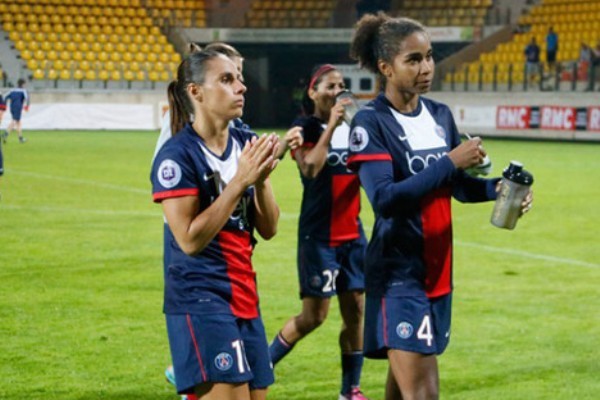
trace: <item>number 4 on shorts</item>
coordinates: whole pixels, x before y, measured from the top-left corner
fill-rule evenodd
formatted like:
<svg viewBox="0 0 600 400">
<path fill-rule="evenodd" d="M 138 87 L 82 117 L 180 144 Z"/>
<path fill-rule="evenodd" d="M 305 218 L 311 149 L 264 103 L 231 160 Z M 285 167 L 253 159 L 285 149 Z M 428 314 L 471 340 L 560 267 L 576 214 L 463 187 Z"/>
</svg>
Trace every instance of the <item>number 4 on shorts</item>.
<svg viewBox="0 0 600 400">
<path fill-rule="evenodd" d="M 431 327 L 430 317 L 429 315 L 425 315 L 417 332 L 417 338 L 420 340 L 426 340 L 427 344 L 428 347 L 432 346 L 433 334 L 432 336 Z"/>
</svg>

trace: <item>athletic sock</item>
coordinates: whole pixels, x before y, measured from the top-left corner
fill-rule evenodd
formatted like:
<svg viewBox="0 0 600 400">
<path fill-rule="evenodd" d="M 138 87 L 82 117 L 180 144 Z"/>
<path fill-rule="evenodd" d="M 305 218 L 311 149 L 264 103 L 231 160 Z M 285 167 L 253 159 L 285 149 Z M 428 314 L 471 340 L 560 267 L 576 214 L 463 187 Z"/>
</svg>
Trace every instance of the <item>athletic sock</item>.
<svg viewBox="0 0 600 400">
<path fill-rule="evenodd" d="M 285 340 L 280 331 L 276 336 L 271 343 L 269 347 L 269 351 L 271 359 L 272 364 L 275 365 L 283 358 L 293 349 L 294 345 L 289 343 Z"/>
<path fill-rule="evenodd" d="M 364 358 L 362 350 L 348 354 L 342 354 L 342 388 L 341 393 L 345 394 L 350 392 L 352 388 L 356 388 L 360 386 L 360 379 Z"/>
</svg>

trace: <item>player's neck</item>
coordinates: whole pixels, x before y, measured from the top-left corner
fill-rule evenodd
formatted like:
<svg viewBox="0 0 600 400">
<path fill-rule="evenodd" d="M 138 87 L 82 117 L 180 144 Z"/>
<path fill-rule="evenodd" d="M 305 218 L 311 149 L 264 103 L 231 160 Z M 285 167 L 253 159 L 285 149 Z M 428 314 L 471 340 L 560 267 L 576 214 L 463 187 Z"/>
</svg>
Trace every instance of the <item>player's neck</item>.
<svg viewBox="0 0 600 400">
<path fill-rule="evenodd" d="M 395 88 L 386 87 L 385 96 L 395 109 L 401 113 L 406 114 L 410 113 L 417 109 L 419 102 L 419 95 L 417 94 L 399 90 Z"/>
<path fill-rule="evenodd" d="M 207 148 L 208 148 L 214 153 L 220 155 L 226 150 L 228 141 L 229 131 L 229 121 L 221 121 L 209 120 L 202 118 L 197 118 L 192 125 L 195 131 L 203 140 Z"/>
</svg>

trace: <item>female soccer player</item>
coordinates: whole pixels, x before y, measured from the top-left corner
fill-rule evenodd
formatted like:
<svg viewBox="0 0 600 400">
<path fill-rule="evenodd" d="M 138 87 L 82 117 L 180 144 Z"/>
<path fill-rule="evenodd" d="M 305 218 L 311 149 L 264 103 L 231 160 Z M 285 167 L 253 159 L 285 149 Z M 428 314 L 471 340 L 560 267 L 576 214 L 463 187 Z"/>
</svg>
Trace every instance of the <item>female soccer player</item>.
<svg viewBox="0 0 600 400">
<path fill-rule="evenodd" d="M 420 22 L 405 18 L 392 18 L 380 13 L 365 16 L 359 20 L 351 46 L 351 54 L 362 66 L 379 75 L 383 83 L 383 92 L 366 107 L 357 113 L 352 123 L 348 163 L 358 174 L 375 213 L 376 221 L 367 251 L 365 267 L 366 302 L 365 311 L 365 356 L 373 358 L 388 358 L 389 368 L 385 399 L 438 399 L 439 391 L 437 356 L 444 351 L 449 341 L 452 287 L 452 231 L 450 205 L 451 195 L 463 202 L 477 202 L 495 199 L 498 179 L 481 179 L 470 177 L 463 170 L 481 163 L 485 155 L 479 137 L 462 143 L 448 106 L 420 96 L 430 90 L 434 72 L 434 64 L 430 39 Z M 532 199 L 530 195 L 522 205 L 524 212 L 530 208 Z"/>
<path fill-rule="evenodd" d="M 19 79 L 17 83 L 17 88 L 9 90 L 4 96 L 4 102 L 10 101 L 10 110 L 12 119 L 3 135 L 3 141 L 6 142 L 6 138 L 8 137 L 9 133 L 16 129 L 20 143 L 24 143 L 28 140 L 22 136 L 22 129 L 21 118 L 23 110 L 27 111 L 30 104 L 30 100 L 28 92 L 24 87 L 26 82 L 24 79 Z"/>
<path fill-rule="evenodd" d="M 164 270 L 165 284 L 164 309 L 178 393 L 195 393 L 200 399 L 239 400 L 261 400 L 266 398 L 267 387 L 274 381 L 263 324 L 260 315 L 255 277 L 250 258 L 255 244 L 254 229 L 266 240 L 275 235 L 279 213 L 269 181 L 269 175 L 277 165 L 278 140 L 275 135 L 264 135 L 258 138 L 251 132 L 230 126 L 230 121 L 242 115 L 246 88 L 234 63 L 228 58 L 214 51 L 201 51 L 189 55 L 179 66 L 176 80 L 169 85 L 169 104 L 177 122 L 182 124 L 183 116 L 194 114 L 193 122 L 188 124 L 159 150 L 152 167 L 153 199 L 161 203 L 168 226 L 164 252 L 169 254 Z"/>
<path fill-rule="evenodd" d="M 336 95 L 345 88 L 342 74 L 333 66 L 325 64 L 314 71 L 309 82 L 304 103 L 305 116 L 294 121 L 292 125 L 303 127 L 304 144 L 292 153 L 299 169 L 304 190 L 299 221 L 297 263 L 300 282 L 301 312 L 287 321 L 270 345 L 271 358 L 274 365 L 291 351 L 295 344 L 323 323 L 329 311 L 330 298 L 337 294 L 343 323 L 339 339 L 342 363 L 342 381 L 340 399 L 366 400 L 359 388 L 363 359 L 362 348 L 363 344 L 362 329 L 364 291 L 363 263 L 366 241 L 359 217 L 360 200 L 358 176 L 346 169 L 349 126 L 343 122 L 344 104 L 336 101 Z"/>
</svg>

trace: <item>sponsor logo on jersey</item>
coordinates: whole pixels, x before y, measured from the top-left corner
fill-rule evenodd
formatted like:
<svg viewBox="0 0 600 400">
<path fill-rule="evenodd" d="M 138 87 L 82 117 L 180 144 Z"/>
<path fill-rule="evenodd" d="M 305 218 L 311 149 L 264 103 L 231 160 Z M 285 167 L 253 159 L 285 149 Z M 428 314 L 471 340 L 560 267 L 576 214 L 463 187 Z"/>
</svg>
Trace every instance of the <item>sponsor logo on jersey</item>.
<svg viewBox="0 0 600 400">
<path fill-rule="evenodd" d="M 332 151 L 327 154 L 327 164 L 331 166 L 337 166 L 341 165 L 345 166 L 347 165 L 348 153 L 347 151 L 340 152 L 334 151 Z"/>
<path fill-rule="evenodd" d="M 221 371 L 226 371 L 230 369 L 232 367 L 233 363 L 233 359 L 231 355 L 225 352 L 222 352 L 217 355 L 214 360 L 215 367 Z"/>
<path fill-rule="evenodd" d="M 174 161 L 170 159 L 164 159 L 161 163 L 158 169 L 157 176 L 159 182 L 163 187 L 168 189 L 174 187 L 181 181 L 182 175 L 181 169 L 179 165 Z"/>
<path fill-rule="evenodd" d="M 409 323 L 404 321 L 397 325 L 396 332 L 400 338 L 405 339 L 407 339 L 411 337 L 413 333 L 413 326 Z"/>
<path fill-rule="evenodd" d="M 448 153 L 445 151 L 441 151 L 436 153 L 430 153 L 423 156 L 416 155 L 415 153 L 412 157 L 409 152 L 405 152 L 408 167 L 410 171 L 413 175 L 418 173 L 428 167 L 432 163 L 437 161 Z"/>
<path fill-rule="evenodd" d="M 352 131 L 350 135 L 349 146 L 350 150 L 354 152 L 359 152 L 366 148 L 369 141 L 369 137 L 367 132 L 364 128 L 360 126 L 356 126 Z"/>
</svg>

